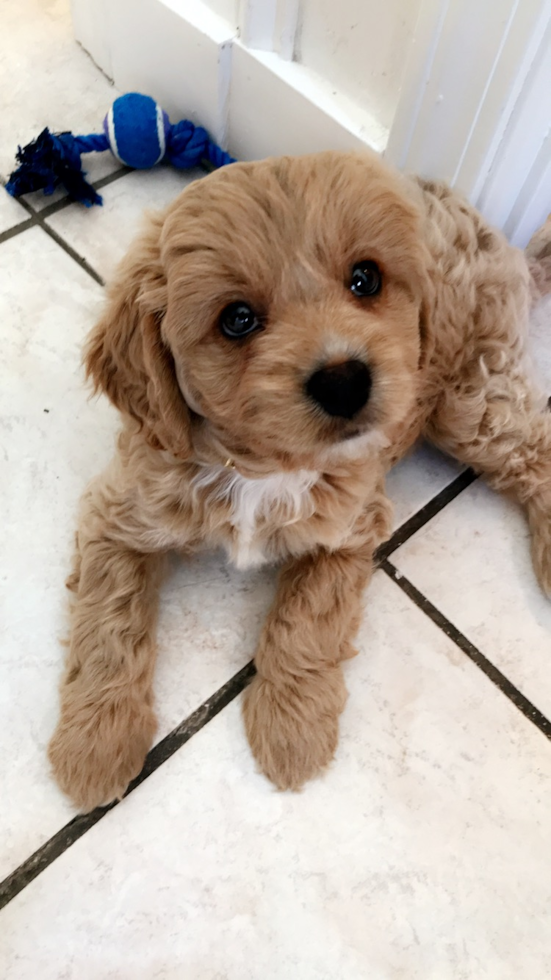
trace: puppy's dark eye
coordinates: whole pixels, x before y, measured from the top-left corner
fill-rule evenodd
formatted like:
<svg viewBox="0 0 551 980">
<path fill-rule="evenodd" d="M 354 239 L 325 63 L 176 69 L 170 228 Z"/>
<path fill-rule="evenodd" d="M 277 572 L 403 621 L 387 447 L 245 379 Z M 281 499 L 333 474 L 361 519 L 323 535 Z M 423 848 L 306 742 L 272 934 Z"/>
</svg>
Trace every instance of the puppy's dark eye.
<svg viewBox="0 0 551 980">
<path fill-rule="evenodd" d="M 370 297 L 378 294 L 382 287 L 382 275 L 376 263 L 372 261 L 365 261 L 357 263 L 353 266 L 350 284 L 350 289 L 355 296 L 362 297 Z"/>
<path fill-rule="evenodd" d="M 263 328 L 262 322 L 255 312 L 244 302 L 238 301 L 228 305 L 221 313 L 219 321 L 219 326 L 222 333 L 229 339 L 240 339 L 254 332 Z"/>
</svg>

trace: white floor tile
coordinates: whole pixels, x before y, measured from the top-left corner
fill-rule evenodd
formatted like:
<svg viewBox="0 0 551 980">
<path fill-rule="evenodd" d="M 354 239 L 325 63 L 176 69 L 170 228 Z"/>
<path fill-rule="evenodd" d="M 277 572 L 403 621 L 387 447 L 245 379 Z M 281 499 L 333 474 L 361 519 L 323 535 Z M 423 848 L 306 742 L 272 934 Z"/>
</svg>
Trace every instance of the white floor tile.
<svg viewBox="0 0 551 980">
<path fill-rule="evenodd" d="M 0 364 L 0 445 L 2 454 L 0 564 L 2 574 L 0 663 L 2 672 L 0 744 L 4 767 L 4 803 L 0 811 L 0 875 L 8 872 L 66 820 L 71 813 L 48 778 L 44 751 L 56 714 L 56 687 L 63 656 L 59 639 L 64 630 L 64 583 L 72 540 L 71 518 L 79 493 L 104 454 L 102 442 L 112 442 L 112 416 L 107 405 L 89 405 L 79 369 L 81 342 L 101 302 L 102 290 L 42 230 L 35 227 L 1 244 L 2 288 L 0 296 L 0 321 L 2 325 L 2 358 Z"/>
<path fill-rule="evenodd" d="M 477 481 L 399 549 L 392 557 L 394 564 L 545 714 L 551 715 L 551 603 L 540 591 L 531 565 L 527 522 L 519 508 L 494 493 L 481 481 Z"/>
<path fill-rule="evenodd" d="M 394 528 L 398 527 L 411 517 L 458 476 L 464 467 L 427 444 L 422 444 L 412 453 L 395 466 L 388 475 L 386 481 L 386 491 L 394 506 Z"/>
<path fill-rule="evenodd" d="M 130 173 L 102 189 L 103 206 L 87 209 L 77 203 L 47 219 L 48 223 L 59 234 L 107 281 L 112 275 L 117 264 L 126 252 L 144 220 L 144 210 L 161 209 L 167 205 L 193 180 L 205 175 L 203 170 L 196 169 L 184 172 L 165 166 L 160 166 L 149 171 Z"/>
<path fill-rule="evenodd" d="M 298 794 L 276 793 L 262 776 L 255 774 L 235 702 L 43 873 L 0 914 L 0 969 L 4 980 L 56 980 L 63 976 L 89 980 L 182 980 L 255 980 L 259 977 L 301 980 L 454 980 L 483 977 L 513 980 L 520 976 L 546 977 L 551 970 L 551 883 L 547 860 L 551 843 L 551 755 L 547 741 L 381 572 L 371 590 L 369 612 L 361 632 L 362 654 L 346 666 L 350 697 L 344 714 L 339 754 L 331 770 Z"/>
<path fill-rule="evenodd" d="M 99 310 L 104 292 L 41 229 L 32 229 L 0 245 L 3 289 L 0 298 L 0 319 L 3 335 L 3 355 L 0 366 L 0 446 L 3 458 L 0 500 L 4 531 L 0 537 L 0 567 L 3 580 L 0 655 L 0 705 L 3 722 L 0 728 L 0 754 L 4 760 L 4 804 L 0 811 L 0 877 L 8 873 L 72 815 L 48 775 L 45 751 L 57 714 L 57 685 L 64 655 L 59 641 L 66 629 L 66 603 L 64 583 L 69 567 L 78 499 L 89 479 L 99 472 L 111 455 L 118 418 L 105 399 L 89 402 L 80 367 L 81 342 Z M 175 566 L 164 590 L 159 628 L 159 664 L 157 688 L 160 739 L 252 657 L 255 639 L 273 592 L 272 574 L 229 574 L 220 556 L 208 556 Z"/>
<path fill-rule="evenodd" d="M 6 192 L 3 187 L 0 187 L 0 233 L 5 231 L 25 221 L 29 218 L 29 214 L 25 211 L 23 207 Z"/>
<path fill-rule="evenodd" d="M 185 560 L 174 558 L 171 564 L 172 574 L 163 589 L 158 634 L 159 660 L 155 686 L 159 723 L 156 742 L 186 717 L 253 657 L 258 636 L 274 595 L 276 575 L 273 569 L 241 573 L 228 566 L 222 554 L 208 554 Z"/>
</svg>

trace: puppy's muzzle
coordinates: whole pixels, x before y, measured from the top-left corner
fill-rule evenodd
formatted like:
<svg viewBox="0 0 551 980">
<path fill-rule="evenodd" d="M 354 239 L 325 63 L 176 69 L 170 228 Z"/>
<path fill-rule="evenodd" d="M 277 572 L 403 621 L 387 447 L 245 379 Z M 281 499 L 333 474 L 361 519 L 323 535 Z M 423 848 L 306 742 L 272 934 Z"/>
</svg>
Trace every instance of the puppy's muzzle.
<svg viewBox="0 0 551 980">
<path fill-rule="evenodd" d="M 306 383 L 305 388 L 307 395 L 313 400 L 330 416 L 351 419 L 355 417 L 366 404 L 369 398 L 372 385 L 372 378 L 370 368 L 360 360 L 349 360 L 339 364 L 333 364 L 319 369 L 313 373 Z"/>
</svg>

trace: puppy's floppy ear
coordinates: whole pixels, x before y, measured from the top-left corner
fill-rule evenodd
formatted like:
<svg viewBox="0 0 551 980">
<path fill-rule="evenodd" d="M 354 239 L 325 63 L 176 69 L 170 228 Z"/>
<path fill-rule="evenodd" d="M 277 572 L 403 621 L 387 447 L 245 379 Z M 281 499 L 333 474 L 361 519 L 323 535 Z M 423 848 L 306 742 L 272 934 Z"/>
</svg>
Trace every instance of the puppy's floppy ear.
<svg viewBox="0 0 551 980">
<path fill-rule="evenodd" d="M 164 216 L 152 217 L 145 233 L 136 241 L 127 257 L 121 264 L 116 277 L 108 292 L 108 303 L 104 315 L 92 332 L 86 344 L 84 359 L 87 377 L 93 380 L 95 391 L 103 390 L 118 409 L 139 422 L 149 444 L 155 448 L 167 449 L 180 458 L 186 458 L 190 452 L 190 416 L 177 382 L 172 354 L 162 337 L 161 328 L 167 305 L 167 285 L 161 261 L 159 240 Z"/>
</svg>

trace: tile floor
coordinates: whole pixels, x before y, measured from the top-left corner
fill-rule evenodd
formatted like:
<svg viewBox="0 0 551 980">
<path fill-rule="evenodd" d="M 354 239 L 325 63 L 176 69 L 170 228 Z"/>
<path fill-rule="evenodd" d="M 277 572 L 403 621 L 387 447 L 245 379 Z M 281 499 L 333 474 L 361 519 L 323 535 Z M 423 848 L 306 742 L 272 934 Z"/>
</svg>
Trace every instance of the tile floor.
<svg viewBox="0 0 551 980">
<path fill-rule="evenodd" d="M 174 564 L 162 596 L 157 687 L 160 729 L 147 776 L 117 808 L 78 818 L 48 776 L 44 751 L 55 720 L 65 618 L 64 589 L 77 501 L 84 484 L 110 456 L 117 422 L 106 401 L 88 401 L 79 369 L 79 348 L 102 303 L 102 282 L 129 243 L 144 207 L 162 206 L 198 173 L 185 176 L 166 170 L 130 175 L 100 160 L 92 174 L 103 185 L 104 207 L 88 211 L 57 198 L 16 203 L 0 193 L 0 374 L 1 494 L 0 751 L 2 766 L 0 828 L 0 977 L 9 980 L 242 980 L 468 980 L 551 977 L 551 607 L 538 591 L 529 562 L 527 529 L 520 512 L 426 446 L 392 472 L 389 483 L 399 529 L 369 592 L 359 637 L 360 655 L 345 667 L 350 697 L 342 720 L 340 749 L 333 767 L 299 794 L 278 794 L 255 769 L 240 725 L 239 694 L 274 584 L 274 572 L 238 573 L 211 556 Z M 95 129 L 116 92 L 72 40 L 65 1 L 3 0 L 0 17 L 14 44 L 0 71 L 18 78 L 2 121 L 0 169 L 5 177 L 12 162 L 6 149 L 26 140 L 48 121 L 59 128 Z M 551 389 L 551 305 L 548 301 L 532 317 L 537 357 Z"/>
</svg>

